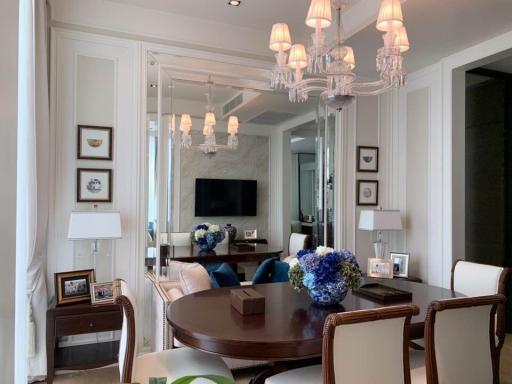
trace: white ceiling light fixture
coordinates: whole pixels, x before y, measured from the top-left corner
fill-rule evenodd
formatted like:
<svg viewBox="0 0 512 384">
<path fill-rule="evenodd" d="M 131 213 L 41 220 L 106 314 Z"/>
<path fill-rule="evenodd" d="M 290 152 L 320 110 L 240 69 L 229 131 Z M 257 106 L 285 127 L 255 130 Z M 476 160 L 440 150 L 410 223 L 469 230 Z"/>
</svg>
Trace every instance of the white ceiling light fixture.
<svg viewBox="0 0 512 384">
<path fill-rule="evenodd" d="M 210 79 L 207 83 L 208 91 L 206 94 L 207 98 L 207 104 L 203 127 L 204 142 L 196 146 L 192 146 L 192 138 L 190 133 L 192 126 L 192 120 L 190 114 L 182 114 L 180 123 L 181 139 L 181 144 L 182 148 L 199 150 L 205 154 L 214 154 L 219 150 L 236 150 L 238 147 L 238 134 L 239 126 L 238 117 L 234 116 L 230 116 L 228 121 L 227 132 L 229 134 L 227 145 L 217 144 L 215 134 L 214 128 L 217 123 L 214 110 L 213 99 L 213 83 Z"/>
<path fill-rule="evenodd" d="M 323 100 L 329 105 L 340 110 L 357 96 L 375 96 L 404 85 L 406 77 L 402 54 L 409 50 L 410 46 L 404 24 L 400 0 L 382 0 L 376 26 L 377 30 L 383 32 L 383 46 L 376 53 L 376 69 L 379 75 L 379 80 L 371 82 L 356 82 L 356 75 L 353 71 L 356 67 L 356 63 L 353 48 L 343 43 L 345 39 L 342 20 L 343 10 L 349 5 L 349 0 L 312 0 L 304 23 L 316 31 L 311 35 L 313 43 L 307 48 L 301 44 L 293 44 L 288 25 L 281 22 L 273 25 L 268 48 L 275 52 L 276 64 L 273 69 L 271 84 L 272 88 L 288 88 L 291 102 L 305 102 L 311 92 L 319 92 Z M 333 44 L 327 45 L 324 30 L 332 24 L 332 13 L 333 9 L 336 17 L 337 32 Z"/>
<path fill-rule="evenodd" d="M 233 6 L 240 6 L 241 4 L 241 0 L 230 0 L 228 3 L 228 5 Z"/>
</svg>

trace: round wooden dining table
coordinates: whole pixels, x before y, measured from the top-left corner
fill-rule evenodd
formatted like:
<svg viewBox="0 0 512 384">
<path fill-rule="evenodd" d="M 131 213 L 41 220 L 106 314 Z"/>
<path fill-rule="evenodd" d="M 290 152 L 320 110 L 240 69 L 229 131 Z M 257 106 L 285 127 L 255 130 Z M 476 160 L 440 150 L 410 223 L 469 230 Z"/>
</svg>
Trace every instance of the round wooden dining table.
<svg viewBox="0 0 512 384">
<path fill-rule="evenodd" d="M 420 313 L 411 319 L 411 339 L 422 338 L 427 308 L 432 301 L 457 297 L 462 295 L 447 289 L 404 280 L 388 280 L 367 278 L 365 283 L 376 282 L 412 293 L 412 300 L 398 303 L 384 303 L 350 292 L 339 305 L 326 307 L 314 304 L 306 292 L 295 292 L 289 283 L 262 284 L 250 286 L 265 297 L 265 314 L 243 316 L 231 306 L 231 290 L 239 288 L 222 288 L 209 290 L 187 295 L 174 302 L 168 309 L 167 318 L 174 330 L 174 337 L 185 345 L 198 350 L 231 358 L 270 361 L 273 365 L 275 372 L 286 370 L 291 361 L 304 360 L 318 358 L 322 353 L 323 328 L 326 317 L 332 313 L 362 310 L 412 302 L 420 308 Z M 262 383 L 271 372 L 266 372 L 253 379 L 252 383 Z"/>
</svg>

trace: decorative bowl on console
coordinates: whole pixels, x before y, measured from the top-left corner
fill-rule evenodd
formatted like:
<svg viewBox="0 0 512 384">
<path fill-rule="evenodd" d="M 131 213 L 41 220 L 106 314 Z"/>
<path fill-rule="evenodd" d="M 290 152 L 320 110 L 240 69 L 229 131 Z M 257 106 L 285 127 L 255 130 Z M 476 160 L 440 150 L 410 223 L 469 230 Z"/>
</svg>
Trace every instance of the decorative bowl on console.
<svg viewBox="0 0 512 384">
<path fill-rule="evenodd" d="M 355 257 L 350 251 L 346 250 L 337 251 L 328 247 L 320 246 L 315 249 L 310 249 L 302 250 L 297 253 L 297 259 L 292 262 L 289 272 L 290 283 L 298 291 L 303 289 L 307 289 L 309 295 L 314 303 L 322 305 L 332 305 L 337 304 L 344 300 L 349 290 L 359 288 L 361 281 L 362 273 Z"/>
<path fill-rule="evenodd" d="M 192 243 L 196 244 L 202 251 L 210 251 L 214 249 L 218 243 L 222 242 L 225 237 L 225 233 L 223 229 L 221 229 L 219 225 L 207 223 L 202 223 L 194 226 L 191 232 L 191 239 Z"/>
</svg>

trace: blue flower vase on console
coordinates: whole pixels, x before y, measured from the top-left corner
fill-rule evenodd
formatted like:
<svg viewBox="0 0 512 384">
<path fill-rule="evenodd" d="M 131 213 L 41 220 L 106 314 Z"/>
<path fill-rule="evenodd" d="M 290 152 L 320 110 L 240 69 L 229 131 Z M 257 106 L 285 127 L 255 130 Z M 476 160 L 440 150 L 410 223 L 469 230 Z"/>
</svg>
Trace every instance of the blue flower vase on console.
<svg viewBox="0 0 512 384">
<path fill-rule="evenodd" d="M 300 291 L 305 288 L 308 292 L 310 297 L 314 303 L 325 306 L 337 304 L 344 300 L 347 294 L 349 289 L 355 289 L 359 287 L 361 283 L 362 272 L 355 257 L 350 251 L 344 250 L 337 251 L 328 247 L 320 246 L 315 249 L 308 249 L 299 251 L 296 258 L 291 264 L 289 272 L 290 282 L 296 291 Z"/>
<path fill-rule="evenodd" d="M 191 232 L 191 241 L 199 247 L 201 251 L 206 252 L 212 251 L 216 246 L 216 245 L 224 240 L 224 230 L 219 227 L 219 225 L 207 223 L 205 223 L 194 226 Z"/>
</svg>

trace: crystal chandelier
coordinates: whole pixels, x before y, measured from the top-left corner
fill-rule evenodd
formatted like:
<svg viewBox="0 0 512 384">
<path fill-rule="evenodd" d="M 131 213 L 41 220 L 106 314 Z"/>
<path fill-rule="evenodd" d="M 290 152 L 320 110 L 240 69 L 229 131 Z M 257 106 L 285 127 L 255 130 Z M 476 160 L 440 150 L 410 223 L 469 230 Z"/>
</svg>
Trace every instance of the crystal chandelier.
<svg viewBox="0 0 512 384">
<path fill-rule="evenodd" d="M 208 92 L 205 94 L 207 98 L 207 103 L 203 129 L 204 142 L 195 146 L 192 143 L 191 131 L 192 125 L 192 120 L 190 114 L 182 114 L 181 116 L 179 129 L 181 133 L 181 148 L 198 150 L 206 154 L 214 154 L 219 150 L 236 150 L 238 147 L 238 135 L 239 124 L 237 116 L 230 116 L 228 122 L 227 131 L 229 135 L 227 144 L 217 144 L 215 134 L 214 128 L 216 124 L 216 119 L 214 111 L 213 98 L 213 84 L 210 80 L 207 82 Z M 170 122 L 170 129 L 173 140 L 176 132 L 175 125 L 175 116 L 173 113 Z"/>
<path fill-rule="evenodd" d="M 342 19 L 342 12 L 349 5 L 349 0 L 312 0 L 304 23 L 316 31 L 311 35 L 313 41 L 306 51 L 304 44 L 293 44 L 287 23 L 277 23 L 273 25 L 269 44 L 269 48 L 275 52 L 276 63 L 272 71 L 271 88 L 288 88 L 291 102 L 302 102 L 307 100 L 310 92 L 320 92 L 320 96 L 327 104 L 340 110 L 357 96 L 372 96 L 381 94 L 404 85 L 406 76 L 402 54 L 410 48 L 406 30 L 404 25 L 400 0 L 382 0 L 376 25 L 377 30 L 383 32 L 383 46 L 377 50 L 376 67 L 380 79 L 372 82 L 356 82 L 356 76 L 353 71 L 356 66 L 353 48 L 344 44 L 344 33 Z M 332 10 L 335 11 L 337 30 L 333 45 L 327 46 L 324 30 L 332 24 Z"/>
</svg>

